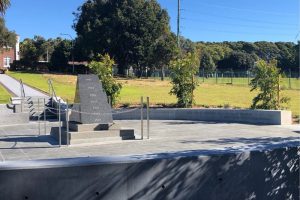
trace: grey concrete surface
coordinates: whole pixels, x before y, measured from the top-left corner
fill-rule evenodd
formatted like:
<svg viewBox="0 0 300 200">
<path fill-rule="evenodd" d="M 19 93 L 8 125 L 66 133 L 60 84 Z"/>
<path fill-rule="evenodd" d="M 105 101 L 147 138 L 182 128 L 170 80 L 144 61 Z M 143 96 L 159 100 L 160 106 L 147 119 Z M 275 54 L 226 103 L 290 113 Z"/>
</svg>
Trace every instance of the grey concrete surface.
<svg viewBox="0 0 300 200">
<path fill-rule="evenodd" d="M 150 110 L 150 119 L 155 120 L 190 120 L 227 123 L 241 123 L 254 124 L 277 125 L 288 125 L 292 124 L 292 115 L 291 111 L 267 110 L 258 110 L 236 109 L 201 109 L 161 108 L 154 108 Z M 141 118 L 141 111 L 138 109 L 123 109 L 121 110 L 115 110 L 115 113 L 113 115 L 114 120 L 137 120 Z M 144 118 L 146 115 L 146 111 L 144 108 Z"/>
<path fill-rule="evenodd" d="M 0 126 L 0 199 L 20 200 L 19 199 L 69 200 L 103 199 L 130 200 L 196 200 L 201 199 L 210 200 L 231 199 L 229 200 L 252 199 L 277 200 L 286 199 L 294 200 L 298 199 L 299 193 L 298 187 L 299 183 L 299 126 L 267 126 L 201 122 L 197 121 L 178 121 L 151 121 L 150 140 L 122 141 L 113 141 L 107 140 L 87 146 L 82 145 L 58 148 L 56 142 L 47 134 L 38 134 L 38 123 L 21 124 L 17 126 Z M 132 127 L 137 131 L 136 138 L 140 136 L 140 121 L 114 121 L 122 127 Z M 59 124 L 47 122 L 47 131 Z"/>
<path fill-rule="evenodd" d="M 20 83 L 14 79 L 9 76 L 5 74 L 0 74 L 0 82 L 7 88 L 16 96 L 21 96 L 21 92 Z M 26 85 L 24 85 L 24 89 L 26 97 L 27 96 L 45 97 L 48 97 L 45 94 L 33 88 Z"/>
<path fill-rule="evenodd" d="M 190 154 L 203 155 L 219 153 L 238 152 L 257 150 L 264 150 L 289 146 L 298 146 L 300 130 L 299 126 L 270 126 L 217 123 L 211 123 L 195 121 L 150 121 L 150 140 L 139 140 L 140 136 L 140 121 L 114 121 L 122 128 L 135 128 L 136 141 L 117 141 L 103 140 L 103 142 L 94 143 L 87 145 L 76 145 L 68 147 L 57 148 L 57 142 L 50 137 L 48 130 L 46 135 L 38 136 L 38 123 L 30 123 L 30 126 L 26 125 L 14 126 L 0 126 L 0 157 L 2 161 L 30 160 L 63 158 L 86 157 L 112 156 L 116 157 L 131 156 L 138 158 L 146 159 L 158 154 L 182 155 Z M 146 123 L 145 122 L 144 135 L 146 139 Z M 48 126 L 52 126 L 49 122 Z"/>
<path fill-rule="evenodd" d="M 40 161 L 41 167 L 21 168 L 0 168 L 0 199 L 17 200 L 21 199 L 48 200 L 92 200 L 96 199 L 107 200 L 227 200 L 281 200 L 286 199 L 297 200 L 299 196 L 299 158 L 297 154 L 298 148 L 280 148 L 267 151 L 255 151 L 235 153 L 215 154 L 204 156 L 189 156 L 161 158 L 156 157 L 146 160 L 136 159 L 132 161 L 125 160 L 121 162 L 101 162 L 102 158 L 87 158 L 73 166 L 49 166 L 49 160 Z M 75 164 L 74 159 L 69 159 L 67 163 Z M 34 164 L 34 161 L 26 161 L 23 165 L 30 162 Z"/>
</svg>

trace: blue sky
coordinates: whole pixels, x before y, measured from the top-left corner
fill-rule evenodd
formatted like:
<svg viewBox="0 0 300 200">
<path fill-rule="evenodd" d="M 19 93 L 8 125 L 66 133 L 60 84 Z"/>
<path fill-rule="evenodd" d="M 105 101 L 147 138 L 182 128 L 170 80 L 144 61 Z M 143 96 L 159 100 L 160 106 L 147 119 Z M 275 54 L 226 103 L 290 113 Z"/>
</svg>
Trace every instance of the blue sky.
<svg viewBox="0 0 300 200">
<path fill-rule="evenodd" d="M 181 0 L 181 18 L 181 35 L 194 41 L 259 41 L 263 40 L 268 41 L 296 41 L 296 37 L 299 32 L 299 0 L 253 0 L 249 1 L 241 0 Z M 11 0 L 11 6 L 8 10 L 6 16 L 6 22 L 9 29 L 14 30 L 20 35 L 22 40 L 27 37 L 31 38 L 35 35 L 40 35 L 46 38 L 54 38 L 60 36 L 60 33 L 69 33 L 75 38 L 76 34 L 72 27 L 74 17 L 72 13 L 86 0 Z M 163 8 L 167 9 L 171 18 L 171 29 L 176 32 L 177 0 L 158 0 Z"/>
</svg>

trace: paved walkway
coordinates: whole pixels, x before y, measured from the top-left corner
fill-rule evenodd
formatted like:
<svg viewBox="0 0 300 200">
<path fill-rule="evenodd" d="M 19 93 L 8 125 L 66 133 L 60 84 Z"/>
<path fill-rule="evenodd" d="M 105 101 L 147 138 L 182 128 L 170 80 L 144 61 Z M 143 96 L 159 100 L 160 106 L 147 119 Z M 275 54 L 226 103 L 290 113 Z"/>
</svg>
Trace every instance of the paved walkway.
<svg viewBox="0 0 300 200">
<path fill-rule="evenodd" d="M 188 121 L 151 121 L 150 140 L 139 140 L 140 136 L 140 121 L 114 121 L 122 127 L 130 127 L 135 129 L 137 140 L 131 141 L 103 141 L 102 143 L 58 148 L 57 143 L 48 135 L 44 135 L 44 131 L 41 131 L 41 136 L 38 136 L 38 124 L 36 123 L 11 127 L 7 126 L 0 126 L 0 167 L 3 161 L 35 160 L 42 159 L 73 158 L 104 157 L 115 158 L 126 157 L 140 159 L 155 158 L 165 156 L 207 155 L 256 150 L 264 150 L 282 147 L 295 146 L 299 146 L 300 129 L 298 125 L 284 126 L 264 126 L 237 124 L 215 123 L 211 123 Z M 146 133 L 146 128 L 144 134 Z"/>
<path fill-rule="evenodd" d="M 0 82 L 7 88 L 16 96 L 21 96 L 21 92 L 20 83 L 14 79 L 9 76 L 4 74 L 0 74 Z M 25 96 L 38 97 L 47 97 L 47 95 L 37 90 L 26 85 L 24 85 Z"/>
</svg>

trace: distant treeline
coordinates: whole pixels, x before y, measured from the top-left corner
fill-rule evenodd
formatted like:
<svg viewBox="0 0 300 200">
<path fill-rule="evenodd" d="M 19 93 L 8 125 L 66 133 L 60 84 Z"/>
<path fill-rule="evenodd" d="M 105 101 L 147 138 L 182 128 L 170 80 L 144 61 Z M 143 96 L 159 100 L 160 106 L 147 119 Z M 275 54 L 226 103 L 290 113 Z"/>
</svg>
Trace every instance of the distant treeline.
<svg viewBox="0 0 300 200">
<path fill-rule="evenodd" d="M 236 71 L 239 70 L 244 71 L 248 70 L 253 67 L 255 63 L 258 59 L 262 59 L 268 61 L 274 59 L 278 60 L 278 67 L 280 67 L 282 71 L 299 71 L 299 45 L 291 42 L 268 42 L 264 41 L 258 42 L 245 42 L 241 41 L 239 42 L 218 42 L 214 43 L 208 42 L 199 42 L 195 43 L 196 48 L 200 50 L 200 64 L 206 71 L 225 70 L 232 70 Z"/>
</svg>

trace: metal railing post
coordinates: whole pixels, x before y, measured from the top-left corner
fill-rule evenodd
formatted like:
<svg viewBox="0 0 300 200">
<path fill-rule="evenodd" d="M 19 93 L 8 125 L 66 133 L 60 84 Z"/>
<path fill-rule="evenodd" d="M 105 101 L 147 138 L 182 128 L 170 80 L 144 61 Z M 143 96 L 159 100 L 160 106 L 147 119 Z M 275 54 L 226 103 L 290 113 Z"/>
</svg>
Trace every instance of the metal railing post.
<svg viewBox="0 0 300 200">
<path fill-rule="evenodd" d="M 143 140 L 143 106 L 144 108 L 143 101 L 143 97 L 141 97 L 141 140 Z"/>
<path fill-rule="evenodd" d="M 58 111 L 59 125 L 59 147 L 61 147 L 61 101 L 59 98 L 58 103 Z"/>
<path fill-rule="evenodd" d="M 66 136 L 67 142 L 66 143 L 68 147 L 70 145 L 69 136 L 69 112 L 68 99 L 66 102 Z"/>
<path fill-rule="evenodd" d="M 44 112 L 44 130 L 45 136 L 47 132 L 46 127 L 46 102 L 45 98 L 43 98 Z"/>
<path fill-rule="evenodd" d="M 38 119 L 38 123 L 39 134 L 40 136 L 40 98 L 38 98 L 38 108 L 37 113 L 38 117 L 37 115 Z"/>
<path fill-rule="evenodd" d="M 147 97 L 147 139 L 150 139 L 150 135 L 149 132 L 150 134 L 150 130 L 149 115 L 149 97 Z"/>
</svg>

